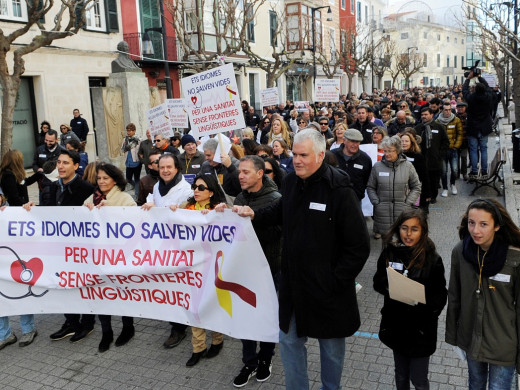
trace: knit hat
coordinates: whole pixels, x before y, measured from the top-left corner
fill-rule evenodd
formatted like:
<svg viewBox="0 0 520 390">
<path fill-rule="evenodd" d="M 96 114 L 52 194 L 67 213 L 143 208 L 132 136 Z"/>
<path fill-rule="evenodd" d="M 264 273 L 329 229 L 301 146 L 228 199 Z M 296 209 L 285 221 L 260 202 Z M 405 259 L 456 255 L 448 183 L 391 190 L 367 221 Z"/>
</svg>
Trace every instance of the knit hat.
<svg viewBox="0 0 520 390">
<path fill-rule="evenodd" d="M 191 143 L 195 143 L 196 145 L 196 141 L 195 139 L 192 135 L 188 134 L 187 134 L 183 136 L 181 140 L 181 146 L 184 148 L 186 144 Z"/>
</svg>

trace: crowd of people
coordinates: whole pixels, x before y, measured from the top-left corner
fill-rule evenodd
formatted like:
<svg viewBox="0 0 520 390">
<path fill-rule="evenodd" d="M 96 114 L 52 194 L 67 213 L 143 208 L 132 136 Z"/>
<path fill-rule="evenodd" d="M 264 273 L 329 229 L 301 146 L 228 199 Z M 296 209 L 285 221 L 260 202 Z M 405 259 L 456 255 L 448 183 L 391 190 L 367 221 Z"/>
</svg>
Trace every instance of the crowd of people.
<svg viewBox="0 0 520 390">
<path fill-rule="evenodd" d="M 89 162 L 81 153 L 88 127 L 76 109 L 70 125 L 60 125 L 61 141 L 48 122 L 43 122 L 41 142 L 33 162 L 34 174 L 26 178 L 22 154 L 15 150 L 4 155 L 0 164 L 1 200 L 10 207 L 19 205 L 30 211 L 36 204 L 28 199 L 27 185 L 39 183 L 39 206 L 127 207 L 185 209 L 200 213 L 221 212 L 230 208 L 244 218 L 251 218 L 279 296 L 280 351 L 287 389 L 308 389 L 306 343 L 309 337 L 319 341 L 322 389 L 339 389 L 345 356 L 345 338 L 353 335 L 361 324 L 356 295 L 356 279 L 369 257 L 371 242 L 361 203 L 366 194 L 373 207 L 373 237 L 383 242 L 373 281 L 374 290 L 383 295 L 379 339 L 394 352 L 396 389 L 429 389 L 428 364 L 437 347 L 438 318 L 447 303 L 446 342 L 458 348 L 468 363 L 470 389 L 510 388 L 519 357 L 519 313 L 516 303 L 520 292 L 520 231 L 502 205 L 492 199 L 476 199 L 467 208 L 459 228 L 460 241 L 453 250 L 449 283 L 447 287 L 444 264 L 428 234 L 428 206 L 436 202 L 440 187 L 442 197 L 457 194 L 456 180 L 470 180 L 487 175 L 487 136 L 490 132 L 495 96 L 481 77 L 473 87 L 470 80 L 477 79 L 472 73 L 461 88 L 383 92 L 340 97 L 339 103 L 319 105 L 298 112 L 289 102 L 265 109 L 261 116 L 245 101 L 241 102 L 247 128 L 227 134 L 232 144 L 228 153 L 219 137 L 197 140 L 188 132 L 169 138 L 147 131 L 144 141 L 136 136 L 136 125 L 129 123 L 121 147 L 126 173 L 106 162 Z M 242 368 L 232 383 L 237 387 L 245 386 L 252 377 L 261 382 L 270 378 L 276 344 L 243 339 Z M 80 341 L 94 331 L 95 315 L 66 314 L 62 328 L 49 336 L 53 340 Z M 215 358 L 223 348 L 224 335 L 214 331 L 208 348 L 205 329 L 191 328 L 193 351 L 185 366 L 193 367 L 203 358 Z M 425 302 L 404 302 L 392 296 L 388 274 L 390 268 L 424 287 Z M 102 334 L 98 352 L 106 352 L 114 340 L 110 315 L 99 315 Z M 37 335 L 32 314 L 22 316 L 20 346 L 30 345 Z M 178 346 L 187 335 L 187 325 L 171 322 L 171 333 L 163 344 L 166 349 Z M 132 317 L 122 317 L 123 327 L 114 345 L 123 346 L 136 335 Z M 6 316 L 0 319 L 0 350 L 17 341 Z M 375 145 L 377 152 L 375 162 L 363 149 L 365 144 Z M 471 170 L 467 172 L 468 147 Z M 144 164 L 146 175 L 140 175 Z"/>
</svg>

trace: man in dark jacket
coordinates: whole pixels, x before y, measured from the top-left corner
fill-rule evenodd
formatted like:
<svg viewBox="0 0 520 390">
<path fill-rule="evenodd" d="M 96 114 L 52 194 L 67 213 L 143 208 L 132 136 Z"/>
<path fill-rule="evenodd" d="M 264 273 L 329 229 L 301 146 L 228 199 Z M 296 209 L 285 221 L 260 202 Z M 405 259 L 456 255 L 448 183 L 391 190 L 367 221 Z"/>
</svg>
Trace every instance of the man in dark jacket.
<svg viewBox="0 0 520 390">
<path fill-rule="evenodd" d="M 32 166 L 34 172 L 43 172 L 43 164 L 48 161 L 56 161 L 62 150 L 65 150 L 58 143 L 58 135 L 56 131 L 51 129 L 45 135 L 45 144 L 38 147 L 35 152 Z"/>
<path fill-rule="evenodd" d="M 218 143 L 217 139 L 213 138 L 205 142 L 203 146 L 205 161 L 201 167 L 201 174 L 214 174 L 222 186 L 225 193 L 230 196 L 237 196 L 241 191 L 240 183 L 238 177 L 238 172 L 237 168 L 238 164 L 238 160 L 233 157 L 226 154 L 221 154 L 221 163 L 214 161 L 215 153 L 217 149 Z"/>
<path fill-rule="evenodd" d="M 181 141 L 181 145 L 184 151 L 179 157 L 179 161 L 182 174 L 197 174 L 201 169 L 201 167 L 205 160 L 204 154 L 197 150 L 197 146 L 195 138 L 191 134 L 187 134 L 182 137 Z"/>
<path fill-rule="evenodd" d="M 372 161 L 368 155 L 368 154 L 361 150 L 359 147 L 363 137 L 359 131 L 355 129 L 347 129 L 344 134 L 344 144 L 332 151 L 336 156 L 338 162 L 339 168 L 348 174 L 355 192 L 360 201 L 364 198 L 367 184 L 372 168 Z"/>
<path fill-rule="evenodd" d="M 359 130 L 363 136 L 362 144 L 368 144 L 372 143 L 372 129 L 375 125 L 368 119 L 368 111 L 367 106 L 363 105 L 359 105 L 357 109 L 357 113 L 358 117 L 355 123 L 348 127 Z"/>
<path fill-rule="evenodd" d="M 49 187 L 49 193 L 43 197 L 43 206 L 82 206 L 84 202 L 94 191 L 94 187 L 76 174 L 80 161 L 80 157 L 79 152 L 62 149 L 57 160 L 57 168 L 59 175 L 59 180 L 52 183 Z M 95 320 L 95 314 L 65 314 L 66 320 L 60 330 L 50 335 L 51 340 L 57 341 L 67 337 L 72 336 L 70 341 L 73 343 L 77 342 L 89 335 L 93 331 Z M 35 205 L 32 201 L 23 206 L 28 210 Z"/>
<path fill-rule="evenodd" d="M 387 128 L 388 136 L 391 136 L 403 133 L 406 127 L 413 127 L 413 123 L 407 117 L 405 111 L 398 111 L 395 118 L 391 120 L 387 123 Z"/>
<path fill-rule="evenodd" d="M 139 190 L 138 197 L 136 202 L 139 207 L 146 203 L 147 196 L 153 192 L 153 188 L 159 179 L 160 175 L 159 174 L 158 165 L 161 154 L 155 149 L 148 157 L 150 161 L 148 165 L 148 173 L 140 179 L 139 186 Z"/>
<path fill-rule="evenodd" d="M 256 211 L 279 200 L 281 196 L 275 183 L 268 177 L 264 175 L 265 167 L 263 159 L 257 156 L 245 156 L 239 162 L 239 178 L 242 191 L 235 199 L 234 205 L 242 206 L 246 205 Z M 240 388 L 245 385 L 252 376 L 256 375 L 257 381 L 266 381 L 271 375 L 271 362 L 275 348 L 275 343 L 260 342 L 260 351 L 256 353 L 257 342 L 252 340 L 241 340 L 243 345 L 242 352 L 242 359 L 244 366 L 239 374 L 234 380 L 233 385 Z M 281 261 L 281 239 L 282 235 L 281 226 L 260 227 L 255 226 L 255 231 L 270 267 L 276 287 Z"/>
<path fill-rule="evenodd" d="M 485 79 L 481 77 L 478 77 L 479 82 L 475 85 L 475 91 L 471 93 L 469 85 L 470 80 L 476 76 L 471 71 L 463 85 L 462 90 L 464 98 L 468 105 L 467 112 L 467 125 L 466 129 L 469 148 L 469 154 L 471 166 L 471 171 L 469 175 L 469 179 L 475 179 L 478 175 L 478 165 L 480 161 L 481 173 L 483 177 L 487 176 L 487 146 L 488 136 L 492 130 L 492 125 L 493 121 L 491 116 L 493 108 L 493 96 Z M 479 150 L 480 152 L 480 159 L 479 158 Z"/>
<path fill-rule="evenodd" d="M 416 133 L 421 136 L 421 152 L 425 156 L 428 169 L 431 198 L 425 201 L 431 203 L 436 203 L 436 199 L 438 194 L 438 186 L 442 170 L 442 164 L 449 146 L 449 140 L 444 126 L 434 120 L 434 112 L 432 108 L 428 107 L 423 107 L 421 111 L 422 122 L 415 127 Z M 426 203 L 425 207 L 429 206 Z"/>
<path fill-rule="evenodd" d="M 335 389 L 340 387 L 345 351 L 345 337 L 351 336 L 361 325 L 355 290 L 355 279 L 364 266 L 370 251 L 369 236 L 358 198 L 352 188 L 347 174 L 323 163 L 326 146 L 324 138 L 313 129 L 304 129 L 295 135 L 293 153 L 295 172 L 288 174 L 284 180 L 281 201 L 255 212 L 247 206 L 233 207 L 239 215 L 252 217 L 254 226 L 282 225 L 283 239 L 281 273 L 279 296 L 280 351 L 285 373 L 286 387 L 292 389 L 304 389 L 309 387 L 305 345 L 308 337 L 317 338 L 320 344 L 321 376 L 324 388 Z"/>
<path fill-rule="evenodd" d="M 72 130 L 78 137 L 82 142 L 86 143 L 89 129 L 86 119 L 82 118 L 79 110 L 77 108 L 73 110 L 73 117 L 70 122 L 70 126 Z"/>
</svg>

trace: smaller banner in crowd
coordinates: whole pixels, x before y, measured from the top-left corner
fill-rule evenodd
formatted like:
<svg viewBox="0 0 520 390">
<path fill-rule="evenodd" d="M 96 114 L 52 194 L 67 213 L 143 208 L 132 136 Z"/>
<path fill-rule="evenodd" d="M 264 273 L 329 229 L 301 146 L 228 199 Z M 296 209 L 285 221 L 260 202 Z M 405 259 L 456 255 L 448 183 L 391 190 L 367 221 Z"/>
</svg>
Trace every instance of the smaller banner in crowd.
<svg viewBox="0 0 520 390">
<path fill-rule="evenodd" d="M 222 66 L 203 72 L 183 78 L 181 82 L 183 93 L 186 98 L 188 115 L 190 120 L 192 130 L 192 134 L 195 138 L 227 131 L 246 128 L 234 72 L 232 64 L 227 64 Z"/>
<path fill-rule="evenodd" d="M 489 87 L 493 88 L 497 86 L 497 80 L 495 75 L 488 73 L 482 73 L 481 77 L 485 79 L 489 86 Z"/>
<path fill-rule="evenodd" d="M 270 269 L 249 219 L 240 217 L 228 210 L 222 214 L 213 211 L 206 215 L 197 211 L 183 210 L 171 211 L 167 208 L 154 208 L 146 212 L 140 208 L 106 207 L 90 211 L 85 207 L 35 207 L 29 212 L 20 207 L 9 207 L 1 212 L 0 225 L 0 303 L 2 315 L 41 313 L 90 313 L 120 315 L 149 318 L 187 324 L 220 332 L 236 338 L 273 342 L 278 340 L 278 303 Z"/>
<path fill-rule="evenodd" d="M 310 105 L 309 101 L 295 101 L 294 104 L 294 108 L 299 112 L 304 112 L 310 109 Z"/>
<path fill-rule="evenodd" d="M 166 103 L 164 103 L 154 107 L 147 111 L 147 120 L 152 138 L 159 134 L 161 134 L 165 138 L 169 138 L 173 136 L 173 131 L 171 126 Z"/>
<path fill-rule="evenodd" d="M 170 126 L 173 128 L 188 128 L 188 116 L 187 111 L 185 105 L 185 100 L 181 98 L 182 99 L 167 99 L 165 103 L 166 103 L 168 116 L 170 120 Z"/>
<path fill-rule="evenodd" d="M 327 79 L 329 78 L 317 78 L 315 81 L 315 102 L 339 102 L 340 88 L 340 78 Z"/>
<path fill-rule="evenodd" d="M 278 105 L 280 104 L 280 100 L 278 88 L 268 88 L 266 89 L 262 89 L 260 92 L 260 98 L 262 107 L 265 107 L 273 105 Z"/>
</svg>

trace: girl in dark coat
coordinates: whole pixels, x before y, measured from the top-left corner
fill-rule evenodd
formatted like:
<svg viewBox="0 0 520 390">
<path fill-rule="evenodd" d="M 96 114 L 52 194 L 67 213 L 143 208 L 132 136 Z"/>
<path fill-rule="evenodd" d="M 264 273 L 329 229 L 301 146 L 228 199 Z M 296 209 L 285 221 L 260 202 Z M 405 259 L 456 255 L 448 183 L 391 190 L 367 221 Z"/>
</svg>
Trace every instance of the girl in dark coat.
<svg viewBox="0 0 520 390">
<path fill-rule="evenodd" d="M 421 193 L 418 205 L 428 214 L 428 205 L 431 198 L 428 171 L 425 157 L 421 153 L 421 149 L 414 130 L 411 128 L 406 128 L 404 132 L 400 136 L 403 149 L 403 153 L 408 161 L 410 161 L 414 167 L 419 177 L 421 184 Z"/>
<path fill-rule="evenodd" d="M 18 150 L 10 150 L 4 155 L 0 164 L 0 186 L 10 206 L 21 206 L 29 201 L 28 186 L 38 181 L 38 179 L 43 175 L 40 173 L 36 173 L 27 178 L 25 174 L 23 154 Z"/>
<path fill-rule="evenodd" d="M 384 296 L 379 336 L 380 340 L 394 352 L 396 389 L 401 390 L 410 390 L 410 379 L 417 390 L 429 389 L 428 374 L 429 358 L 436 350 L 438 318 L 447 301 L 447 291 L 442 260 L 436 251 L 434 244 L 428 236 L 428 227 L 425 215 L 421 210 L 414 209 L 402 213 L 394 223 L 384 239 L 384 248 L 378 260 L 376 273 L 374 277 L 374 289 Z M 426 304 L 418 303 L 413 306 L 390 298 L 389 294 L 387 272 L 388 267 L 423 285 L 425 289 Z"/>
</svg>

